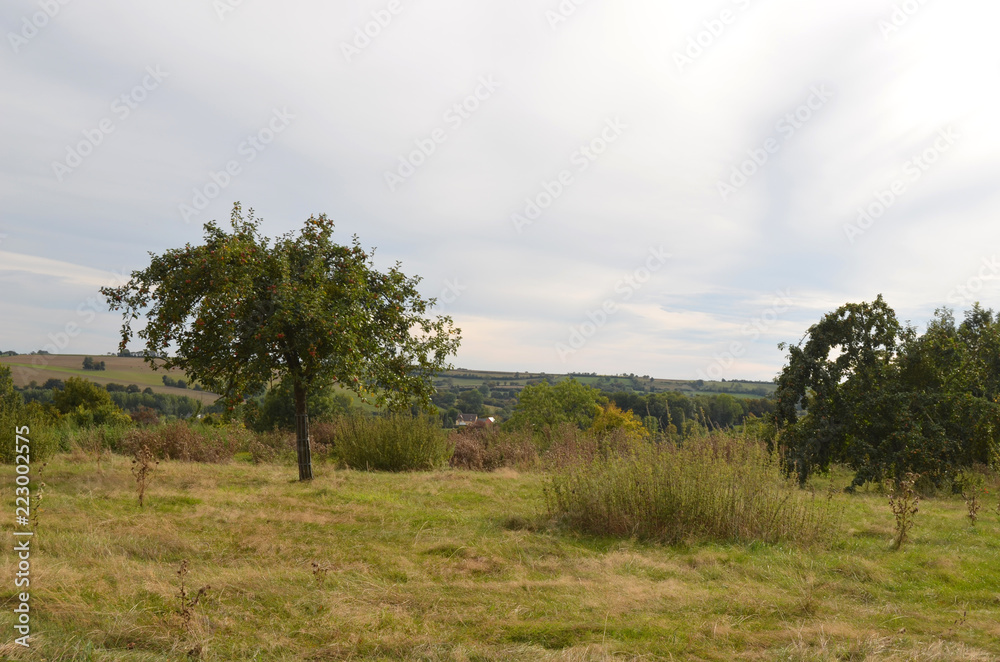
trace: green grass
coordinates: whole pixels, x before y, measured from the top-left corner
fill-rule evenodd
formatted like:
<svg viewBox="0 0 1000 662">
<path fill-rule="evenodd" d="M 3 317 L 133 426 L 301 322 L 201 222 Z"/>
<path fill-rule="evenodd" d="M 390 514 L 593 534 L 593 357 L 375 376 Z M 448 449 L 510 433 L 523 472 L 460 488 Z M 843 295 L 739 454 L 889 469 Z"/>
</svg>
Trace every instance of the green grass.
<svg viewBox="0 0 1000 662">
<path fill-rule="evenodd" d="M 394 474 L 341 471 L 321 464 L 312 483 L 297 483 L 293 466 L 162 462 L 147 495 L 147 508 L 139 510 L 127 459 L 117 456 L 98 466 L 80 456 L 60 455 L 45 468 L 46 489 L 31 562 L 31 615 L 36 640 L 27 652 L 4 638 L 0 658 L 18 660 L 188 660 L 187 652 L 200 645 L 202 660 L 991 660 L 1000 658 L 1000 529 L 992 500 L 975 528 L 969 526 L 961 499 L 923 500 L 910 544 L 891 550 L 892 518 L 884 496 L 873 491 L 832 496 L 845 512 L 843 536 L 828 547 L 749 544 L 704 544 L 676 547 L 572 533 L 546 518 L 542 490 L 546 475 L 444 471 Z M 183 558 L 190 562 L 189 590 L 212 586 L 195 610 L 190 632 L 183 632 L 177 609 L 178 569 Z M 15 558 L 8 543 L 3 554 L 3 609 L 13 608 Z M 4 471 L 9 512 L 13 512 L 13 470 Z M 815 481 L 818 498 L 826 498 L 828 478 Z M 314 576 L 312 562 L 330 568 L 323 578 Z M 837 474 L 836 487 L 846 486 L 849 476 Z"/>
</svg>

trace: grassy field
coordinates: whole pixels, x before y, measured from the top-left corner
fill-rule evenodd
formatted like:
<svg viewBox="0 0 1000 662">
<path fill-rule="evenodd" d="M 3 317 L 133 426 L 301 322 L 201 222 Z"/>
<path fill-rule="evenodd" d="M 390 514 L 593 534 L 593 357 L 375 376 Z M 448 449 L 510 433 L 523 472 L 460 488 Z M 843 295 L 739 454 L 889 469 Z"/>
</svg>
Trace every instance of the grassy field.
<svg viewBox="0 0 1000 662">
<path fill-rule="evenodd" d="M 575 535 L 546 518 L 541 473 L 443 471 L 405 474 L 363 473 L 318 466 L 314 482 L 298 484 L 293 466 L 245 464 L 209 465 L 161 463 L 142 510 L 137 505 L 129 460 L 116 456 L 98 465 L 82 456 L 60 456 L 45 468 L 45 495 L 31 559 L 31 608 L 34 644 L 28 652 L 13 644 L 0 645 L 0 658 L 27 660 L 357 660 L 1000 660 L 1000 528 L 993 500 L 972 528 L 959 498 L 922 501 L 911 543 L 892 551 L 892 517 L 883 495 L 828 493 L 844 510 L 844 536 L 830 547 L 807 549 L 778 545 L 705 545 L 673 547 Z M 179 611 L 177 568 L 188 559 L 190 591 L 210 584 L 185 631 Z M 3 550 L 4 610 L 12 609 L 16 560 L 9 544 Z M 827 499 L 829 478 L 815 483 L 817 499 Z M 834 477 L 835 487 L 848 483 L 847 475 Z"/>
<path fill-rule="evenodd" d="M 135 384 L 143 388 L 149 387 L 156 393 L 187 396 L 200 401 L 205 405 L 213 404 L 219 396 L 211 392 L 163 386 L 162 379 L 164 375 L 177 379 L 186 379 L 184 372 L 178 369 L 154 371 L 142 358 L 126 357 L 93 356 L 95 361 L 106 361 L 106 371 L 90 371 L 82 369 L 82 362 L 86 355 L 48 355 L 42 356 L 18 355 L 0 358 L 0 363 L 10 367 L 15 385 L 19 387 L 27 386 L 33 379 L 40 385 L 50 378 L 65 380 L 71 377 L 81 377 L 100 384 L 115 383 L 124 385 Z M 344 393 L 351 397 L 353 405 L 372 412 L 374 407 L 364 404 L 356 394 L 347 389 L 337 388 L 336 391 Z"/>
<path fill-rule="evenodd" d="M 0 358 L 0 363 L 10 367 L 15 385 L 19 387 L 27 386 L 33 380 L 40 385 L 50 378 L 65 380 L 71 377 L 81 377 L 100 384 L 115 383 L 124 385 L 135 384 L 143 388 L 150 387 L 154 392 L 175 395 L 184 395 L 200 401 L 207 405 L 212 403 L 219 397 L 212 393 L 164 386 L 162 380 L 164 374 L 176 379 L 185 379 L 183 371 L 176 369 L 168 371 L 161 370 L 155 371 L 140 358 L 126 357 L 92 356 L 96 362 L 106 362 L 106 371 L 89 371 L 81 368 L 85 355 L 46 355 L 40 356 L 18 355 Z"/>
</svg>

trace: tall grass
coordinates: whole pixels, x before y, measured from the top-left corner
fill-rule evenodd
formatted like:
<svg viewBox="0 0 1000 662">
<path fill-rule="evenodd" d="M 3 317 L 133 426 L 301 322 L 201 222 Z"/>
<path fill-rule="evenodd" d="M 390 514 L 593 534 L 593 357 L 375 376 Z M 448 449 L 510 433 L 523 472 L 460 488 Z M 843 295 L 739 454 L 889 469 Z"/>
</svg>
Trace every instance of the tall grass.
<svg viewBox="0 0 1000 662">
<path fill-rule="evenodd" d="M 161 426 L 129 429 L 121 442 L 121 449 L 111 448 L 117 452 L 133 453 L 146 446 L 156 458 L 185 461 L 206 462 L 225 462 L 230 460 L 236 452 L 249 446 L 253 434 L 238 424 L 215 426 L 193 425 L 184 421 L 175 421 Z"/>
<path fill-rule="evenodd" d="M 453 444 L 436 422 L 427 418 L 394 415 L 386 417 L 347 417 L 342 419 L 334 436 L 334 453 L 341 462 L 352 469 L 384 471 L 402 471 L 432 469 L 446 465 L 454 450 Z"/>
<path fill-rule="evenodd" d="M 483 428 L 463 430 L 452 435 L 455 447 L 450 462 L 451 467 L 480 471 L 492 471 L 502 467 L 510 467 L 522 470 L 529 470 L 535 468 L 539 462 L 538 450 L 530 430 L 503 431 L 497 424 Z"/>
<path fill-rule="evenodd" d="M 551 513 L 580 531 L 598 535 L 629 536 L 671 543 L 706 541 L 775 543 L 781 541 L 818 542 L 835 530 L 839 520 L 827 502 L 810 499 L 805 492 L 795 489 L 783 476 L 777 459 L 759 442 L 720 434 L 690 440 L 680 447 L 671 443 L 631 442 L 582 454 L 579 460 L 555 466 L 545 489 Z"/>
</svg>

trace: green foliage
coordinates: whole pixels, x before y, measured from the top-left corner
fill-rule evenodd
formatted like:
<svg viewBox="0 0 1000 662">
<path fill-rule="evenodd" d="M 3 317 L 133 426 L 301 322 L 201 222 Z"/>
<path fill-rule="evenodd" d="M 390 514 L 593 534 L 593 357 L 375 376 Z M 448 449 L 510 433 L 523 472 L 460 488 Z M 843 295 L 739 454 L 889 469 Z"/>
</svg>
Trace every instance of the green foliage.
<svg viewBox="0 0 1000 662">
<path fill-rule="evenodd" d="M 130 423 L 129 417 L 113 402 L 109 393 L 99 385 L 81 378 L 73 377 L 66 380 L 64 388 L 53 392 L 53 405 L 60 414 L 67 416 L 77 425 L 83 427 L 95 425 L 126 425 Z"/>
<path fill-rule="evenodd" d="M 655 420 L 656 431 L 669 439 L 681 439 L 706 432 L 710 429 L 734 427 L 743 423 L 750 417 L 759 417 L 770 414 L 774 409 L 774 402 L 765 398 L 753 399 L 744 398 L 738 399 L 726 394 L 688 396 L 682 393 L 670 391 L 657 393 L 643 394 L 632 392 L 617 392 L 609 394 L 608 398 L 623 410 L 629 410 Z"/>
<path fill-rule="evenodd" d="M 348 467 L 359 470 L 396 471 L 426 470 L 446 466 L 453 453 L 455 447 L 446 434 L 434 420 L 426 417 L 413 418 L 402 415 L 392 415 L 385 417 L 351 417 L 340 420 L 334 439 L 336 457 Z"/>
<path fill-rule="evenodd" d="M 253 427 L 260 432 L 276 429 L 295 430 L 295 413 L 292 384 L 286 378 L 267 392 L 260 407 L 260 411 Z M 310 419 L 317 421 L 329 420 L 337 416 L 348 415 L 355 411 L 351 397 L 345 393 L 337 393 L 331 387 L 321 386 L 309 392 L 307 400 Z"/>
<path fill-rule="evenodd" d="M 455 405 L 461 413 L 481 415 L 484 413 L 484 398 L 482 393 L 476 389 L 461 391 L 456 400 Z"/>
<path fill-rule="evenodd" d="M 15 429 L 29 427 L 29 450 L 31 462 L 35 464 L 45 461 L 59 449 L 59 435 L 53 427 L 51 418 L 39 404 L 25 405 L 21 395 L 15 390 L 10 368 L 0 363 L 0 428 L 3 432 L 0 436 L 0 463 L 11 464 L 15 462 L 17 445 Z"/>
<path fill-rule="evenodd" d="M 102 371 L 106 370 L 106 365 L 104 360 L 97 362 L 91 357 L 85 357 L 82 363 L 83 370 L 98 371 Z"/>
<path fill-rule="evenodd" d="M 552 429 L 562 423 L 571 423 L 582 429 L 588 428 L 602 410 L 602 405 L 608 401 L 597 389 L 583 384 L 574 379 L 568 379 L 551 386 L 547 381 L 525 386 L 520 395 L 518 403 L 507 426 L 514 429 L 531 428 L 537 433 L 550 434 Z"/>
<path fill-rule="evenodd" d="M 278 373 L 307 388 L 335 380 L 378 404 L 409 405 L 412 397 L 428 401 L 433 388 L 429 377 L 446 368 L 445 358 L 457 349 L 459 334 L 448 317 L 424 318 L 432 304 L 417 293 L 418 278 L 408 278 L 395 267 L 381 273 L 356 239 L 347 247 L 332 242 L 334 224 L 324 215 L 309 218 L 298 235 L 286 235 L 274 241 L 262 236 L 252 210 L 246 220 L 238 203 L 231 214 L 231 234 L 212 222 L 205 225 L 205 244 L 170 250 L 152 257 L 150 267 L 133 273 L 130 282 L 120 288 L 102 288 L 112 310 L 123 310 L 122 351 L 134 335 L 145 341 L 147 354 L 162 355 L 176 343 L 179 352 L 158 364 L 166 368 L 179 367 L 208 390 L 222 394 L 234 403 L 265 386 Z M 148 323 L 143 329 L 133 333 L 132 321 L 144 312 Z"/>
<path fill-rule="evenodd" d="M 300 232 L 271 240 L 261 235 L 252 209 L 246 219 L 238 202 L 231 215 L 231 233 L 219 227 L 214 221 L 205 225 L 205 243 L 153 255 L 149 267 L 133 273 L 129 282 L 118 288 L 101 288 L 112 310 L 122 310 L 123 322 L 120 348 L 123 352 L 134 335 L 145 342 L 147 361 L 165 368 L 179 367 L 205 388 L 225 396 L 230 412 L 250 394 L 260 391 L 276 376 L 291 381 L 297 414 L 307 414 L 307 392 L 335 381 L 369 401 L 401 411 L 415 402 L 429 407 L 433 375 L 449 367 L 445 360 L 458 349 L 460 334 L 448 316 L 425 317 L 436 302 L 422 298 L 417 289 L 420 278 L 405 277 L 397 264 L 384 272 L 375 269 L 372 253 L 366 253 L 355 236 L 348 247 L 333 243 L 334 223 L 324 215 L 309 218 Z M 307 428 L 299 429 L 299 479 L 312 478 Z M 155 363 L 153 358 L 177 346 L 177 354 Z M 148 323 L 134 333 L 132 323 L 144 315 Z"/>
<path fill-rule="evenodd" d="M 616 451 L 598 453 L 591 458 L 566 464 L 553 470 L 546 489 L 550 512 L 577 530 L 592 534 L 642 538 L 673 544 L 704 541 L 777 543 L 783 541 L 811 543 L 829 536 L 835 531 L 836 514 L 822 503 L 810 501 L 785 481 L 778 463 L 764 445 L 724 434 L 687 441 L 683 446 L 627 439 Z"/>
<path fill-rule="evenodd" d="M 809 330 L 805 346 L 789 346 L 789 361 L 779 377 L 774 421 L 780 431 L 776 441 L 787 448 L 788 465 L 804 482 L 812 471 L 826 469 L 834 462 L 843 462 L 855 470 L 854 486 L 889 479 L 900 482 L 906 474 L 915 472 L 939 487 L 965 466 L 989 462 L 1000 440 L 1000 320 L 977 305 L 957 327 L 949 310 L 939 310 L 923 336 L 901 325 L 880 295 L 874 303 L 848 304 L 827 315 Z"/>
</svg>

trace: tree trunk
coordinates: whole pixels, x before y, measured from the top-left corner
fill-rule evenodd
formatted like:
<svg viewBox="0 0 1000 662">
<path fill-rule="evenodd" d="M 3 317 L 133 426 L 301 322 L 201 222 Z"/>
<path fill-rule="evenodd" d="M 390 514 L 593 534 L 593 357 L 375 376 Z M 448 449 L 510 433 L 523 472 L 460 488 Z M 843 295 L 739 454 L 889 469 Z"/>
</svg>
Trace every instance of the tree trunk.
<svg viewBox="0 0 1000 662">
<path fill-rule="evenodd" d="M 308 416 L 306 396 L 307 395 L 305 387 L 299 384 L 294 384 L 296 435 L 299 475 L 300 481 L 312 480 L 311 457 Z"/>
</svg>

